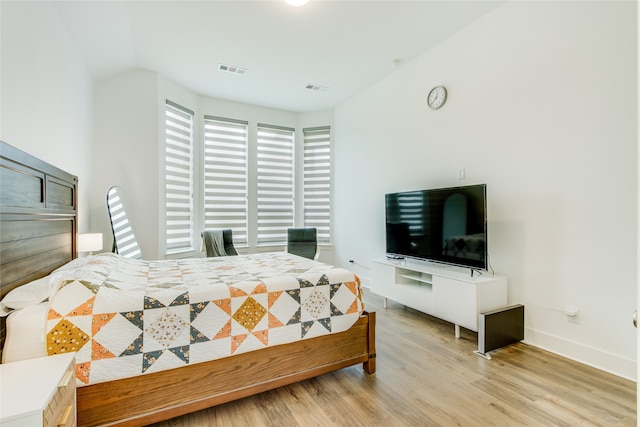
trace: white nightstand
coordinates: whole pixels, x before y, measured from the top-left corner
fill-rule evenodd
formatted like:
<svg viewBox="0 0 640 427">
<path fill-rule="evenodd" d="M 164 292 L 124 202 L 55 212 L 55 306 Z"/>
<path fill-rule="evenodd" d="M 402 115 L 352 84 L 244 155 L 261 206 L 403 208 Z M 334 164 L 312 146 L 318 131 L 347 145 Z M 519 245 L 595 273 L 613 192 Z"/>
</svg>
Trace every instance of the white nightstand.
<svg viewBox="0 0 640 427">
<path fill-rule="evenodd" d="M 0 423 L 1 427 L 60 426 L 76 426 L 75 357 L 75 353 L 33 359 L 0 365 Z"/>
</svg>

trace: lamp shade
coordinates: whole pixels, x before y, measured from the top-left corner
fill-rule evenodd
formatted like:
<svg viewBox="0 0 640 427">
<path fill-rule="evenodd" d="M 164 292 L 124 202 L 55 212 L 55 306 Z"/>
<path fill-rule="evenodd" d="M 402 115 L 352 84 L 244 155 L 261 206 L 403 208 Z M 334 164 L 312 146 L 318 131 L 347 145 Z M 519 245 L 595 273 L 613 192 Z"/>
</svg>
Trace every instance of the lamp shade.
<svg viewBox="0 0 640 427">
<path fill-rule="evenodd" d="M 90 252 L 95 251 L 102 250 L 103 246 L 103 237 L 102 233 L 87 233 L 83 234 L 77 234 L 77 252 Z"/>
</svg>

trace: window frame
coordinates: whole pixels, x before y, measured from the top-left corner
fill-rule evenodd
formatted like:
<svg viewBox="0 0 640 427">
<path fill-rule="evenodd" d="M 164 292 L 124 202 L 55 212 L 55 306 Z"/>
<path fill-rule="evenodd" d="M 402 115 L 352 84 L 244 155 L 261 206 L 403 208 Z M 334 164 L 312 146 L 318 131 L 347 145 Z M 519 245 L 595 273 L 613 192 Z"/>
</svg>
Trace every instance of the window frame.
<svg viewBox="0 0 640 427">
<path fill-rule="evenodd" d="M 164 148 L 164 186 L 163 190 L 164 200 L 164 251 L 166 255 L 170 255 L 194 250 L 195 207 L 194 196 L 194 160 L 195 140 L 194 136 L 195 126 L 195 113 L 191 110 L 167 99 L 165 103 L 164 117 L 165 121 Z M 188 228 L 178 226 L 188 222 Z M 185 164 L 187 168 L 179 168 Z M 185 180 L 189 185 L 184 185 Z M 174 119 L 170 122 L 170 117 Z M 169 209 L 170 204 L 173 209 Z"/>
<path fill-rule="evenodd" d="M 302 206 L 303 216 L 302 221 L 305 227 L 316 227 L 318 244 L 331 244 L 332 240 L 333 165 L 333 159 L 331 131 L 331 126 L 325 126 L 302 128 L 303 138 L 303 154 L 302 167 L 303 171 L 301 179 L 302 187 Z"/>
<path fill-rule="evenodd" d="M 256 222 L 255 226 L 256 236 L 256 246 L 273 246 L 287 245 L 287 229 L 296 225 L 296 191 L 297 187 L 296 170 L 296 135 L 295 128 L 259 123 L 256 127 L 256 160 L 255 177 L 256 193 L 255 200 Z"/>
<path fill-rule="evenodd" d="M 249 220 L 250 211 L 249 204 L 249 122 L 241 120 L 205 115 L 203 125 L 203 145 L 201 150 L 203 167 L 202 174 L 202 180 L 203 189 L 202 196 L 203 228 L 228 228 L 232 229 L 234 245 L 238 247 L 247 246 L 249 242 L 250 231 Z M 216 185 L 220 180 L 207 181 L 207 176 L 216 176 L 221 177 L 225 175 L 232 179 L 223 185 Z M 218 137 L 208 139 L 207 124 L 215 127 Z M 211 208 L 217 205 L 226 215 L 218 214 L 211 212 Z M 210 154 L 225 153 L 228 157 L 219 157 L 214 161 Z M 224 200 L 223 193 L 229 194 L 232 200 Z M 210 203 L 208 203 L 207 192 L 211 193 Z M 222 170 L 215 170 L 216 164 Z"/>
</svg>

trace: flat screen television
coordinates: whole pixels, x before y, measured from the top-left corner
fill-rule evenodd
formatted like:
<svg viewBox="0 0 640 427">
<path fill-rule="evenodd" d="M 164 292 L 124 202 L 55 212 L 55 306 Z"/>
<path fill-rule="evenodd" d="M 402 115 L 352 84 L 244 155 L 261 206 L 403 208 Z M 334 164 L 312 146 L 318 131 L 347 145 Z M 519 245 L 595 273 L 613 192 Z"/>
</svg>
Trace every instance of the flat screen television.
<svg viewBox="0 0 640 427">
<path fill-rule="evenodd" d="M 386 220 L 386 255 L 393 258 L 408 257 L 423 260 L 483 270 L 487 270 L 487 229 L 486 206 L 486 184 L 385 194 Z"/>
</svg>

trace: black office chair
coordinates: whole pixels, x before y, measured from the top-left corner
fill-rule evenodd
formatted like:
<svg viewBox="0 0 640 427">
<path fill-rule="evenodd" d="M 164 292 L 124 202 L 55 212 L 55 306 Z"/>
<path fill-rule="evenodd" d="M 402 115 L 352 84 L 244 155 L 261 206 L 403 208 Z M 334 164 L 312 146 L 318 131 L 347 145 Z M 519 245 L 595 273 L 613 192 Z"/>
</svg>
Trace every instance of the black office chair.
<svg viewBox="0 0 640 427">
<path fill-rule="evenodd" d="M 289 228 L 287 235 L 287 252 L 307 258 L 317 260 L 319 254 L 317 251 L 317 232 L 316 228 Z"/>
<path fill-rule="evenodd" d="M 233 245 L 232 230 L 230 229 L 206 229 L 201 232 L 203 246 L 206 251 L 207 257 L 212 257 L 238 255 L 238 253 Z"/>
</svg>

